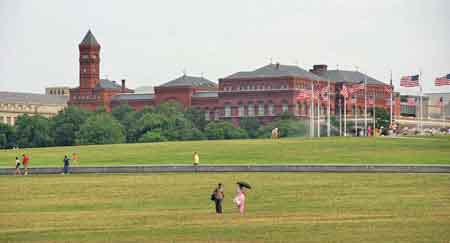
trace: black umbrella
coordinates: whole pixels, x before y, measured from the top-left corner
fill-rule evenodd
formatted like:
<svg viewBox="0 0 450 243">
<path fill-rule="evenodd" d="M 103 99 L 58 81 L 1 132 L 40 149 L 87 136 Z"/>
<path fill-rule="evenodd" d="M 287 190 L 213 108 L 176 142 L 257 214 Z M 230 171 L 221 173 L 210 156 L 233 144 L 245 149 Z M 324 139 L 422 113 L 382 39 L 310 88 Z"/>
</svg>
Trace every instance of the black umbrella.
<svg viewBox="0 0 450 243">
<path fill-rule="evenodd" d="M 251 189 L 250 183 L 249 185 L 247 182 L 239 181 L 241 182 L 237 182 L 237 184 L 241 187 L 245 187 L 249 189 Z"/>
</svg>

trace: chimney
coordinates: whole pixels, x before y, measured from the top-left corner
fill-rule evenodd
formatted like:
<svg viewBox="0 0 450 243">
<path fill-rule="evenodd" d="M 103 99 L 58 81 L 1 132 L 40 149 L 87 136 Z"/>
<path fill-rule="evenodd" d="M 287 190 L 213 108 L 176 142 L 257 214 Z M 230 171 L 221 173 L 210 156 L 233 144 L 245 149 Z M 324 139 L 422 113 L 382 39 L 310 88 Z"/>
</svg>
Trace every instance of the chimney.
<svg viewBox="0 0 450 243">
<path fill-rule="evenodd" d="M 276 64 L 276 69 L 279 69 L 280 65 L 280 63 L 278 61 Z"/>
<path fill-rule="evenodd" d="M 312 70 L 310 70 L 312 73 L 316 74 L 320 74 L 327 71 L 327 65 L 323 64 L 318 64 L 320 65 L 314 65 Z"/>
<path fill-rule="evenodd" d="M 125 79 L 122 79 L 121 82 L 121 92 L 124 93 L 125 91 Z"/>
</svg>

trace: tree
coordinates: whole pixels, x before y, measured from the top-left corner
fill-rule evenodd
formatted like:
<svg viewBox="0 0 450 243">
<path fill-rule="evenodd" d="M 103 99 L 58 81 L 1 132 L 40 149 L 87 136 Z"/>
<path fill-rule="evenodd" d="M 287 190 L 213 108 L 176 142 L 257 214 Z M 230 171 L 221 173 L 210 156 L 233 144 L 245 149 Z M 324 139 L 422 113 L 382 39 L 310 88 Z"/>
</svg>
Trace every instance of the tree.
<svg viewBox="0 0 450 243">
<path fill-rule="evenodd" d="M 18 117 L 16 122 L 17 140 L 17 145 L 21 147 L 45 147 L 53 145 L 53 140 L 50 134 L 51 127 L 50 124 L 49 119 L 39 115 L 33 116 L 23 115 Z"/>
<path fill-rule="evenodd" d="M 122 126 L 123 127 L 127 142 L 136 142 L 139 137 L 137 137 L 137 129 L 136 124 L 137 118 L 140 114 L 136 112 L 133 108 L 128 105 L 122 105 L 118 107 L 117 107 L 112 110 L 112 114 L 114 118 L 118 121 L 119 121 Z M 149 110 L 144 110 L 147 111 Z"/>
<path fill-rule="evenodd" d="M 0 149 L 12 148 L 12 147 L 16 146 L 16 136 L 14 127 L 11 126 L 7 124 L 0 123 Z"/>
<path fill-rule="evenodd" d="M 167 141 L 167 140 L 161 133 L 161 129 L 154 129 L 154 130 L 146 132 L 140 139 L 139 137 L 139 142 L 156 142 Z"/>
<path fill-rule="evenodd" d="M 209 122 L 205 129 L 205 134 L 208 139 L 232 139 L 247 138 L 248 136 L 247 132 L 245 130 L 233 127 L 231 123 L 223 121 L 218 121 L 214 122 Z"/>
<path fill-rule="evenodd" d="M 123 129 L 119 122 L 114 119 L 111 114 L 107 113 L 99 113 L 90 117 L 80 128 L 80 130 L 77 134 L 77 144 L 106 144 L 121 143 L 125 142 L 125 137 L 123 133 Z"/>
<path fill-rule="evenodd" d="M 239 127 L 245 130 L 250 138 L 256 138 L 258 134 L 258 130 L 260 126 L 260 124 L 258 120 L 254 117 L 244 117 L 243 119 L 242 117 L 239 123 Z"/>
<path fill-rule="evenodd" d="M 80 127 L 93 113 L 76 107 L 69 107 L 59 112 L 56 116 L 51 119 L 51 134 L 54 140 L 55 145 L 62 146 L 68 146 L 75 145 L 76 134 L 80 129 Z"/>
<path fill-rule="evenodd" d="M 388 128 L 390 124 L 389 113 L 386 109 L 380 108 L 375 108 L 375 112 L 376 128 L 379 128 L 383 126 L 384 128 Z"/>
<path fill-rule="evenodd" d="M 290 112 L 286 111 L 287 112 L 283 112 L 282 115 L 281 113 L 279 119 L 282 120 L 295 120 L 296 118 L 294 114 Z"/>
<path fill-rule="evenodd" d="M 208 123 L 208 122 L 205 118 L 205 113 L 204 111 L 197 108 L 188 108 L 184 114 L 185 118 L 196 128 L 202 131 L 204 131 L 205 128 Z"/>
</svg>

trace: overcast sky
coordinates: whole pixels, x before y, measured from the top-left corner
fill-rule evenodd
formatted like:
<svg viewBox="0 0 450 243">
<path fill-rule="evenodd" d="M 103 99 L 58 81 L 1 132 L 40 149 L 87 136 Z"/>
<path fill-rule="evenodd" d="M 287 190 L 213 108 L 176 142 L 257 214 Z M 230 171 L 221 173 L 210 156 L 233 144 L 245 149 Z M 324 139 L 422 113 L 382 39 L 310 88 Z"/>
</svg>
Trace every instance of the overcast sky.
<svg viewBox="0 0 450 243">
<path fill-rule="evenodd" d="M 43 93 L 46 86 L 63 85 L 73 87 L 79 86 L 78 44 L 90 27 L 101 46 L 101 77 L 117 80 L 125 77 L 130 88 L 146 85 L 156 86 L 180 76 L 184 70 L 190 75 L 202 75 L 214 81 L 238 71 L 252 70 L 267 64 L 272 60 L 284 64 L 297 64 L 306 70 L 314 64 L 328 64 L 332 70 L 339 64 L 340 69 L 354 69 L 358 66 L 359 70 L 385 82 L 389 82 L 389 70 L 392 69 L 397 91 L 400 76 L 423 72 L 424 91 L 437 91 L 433 86 L 434 78 L 450 72 L 450 1 L 446 0 L 237 0 L 218 1 L 214 0 L 115 1 L 87 0 L 68 1 L 45 0 L 0 0 L 0 91 L 14 91 Z M 449 92 L 450 88 L 440 90 Z"/>
</svg>

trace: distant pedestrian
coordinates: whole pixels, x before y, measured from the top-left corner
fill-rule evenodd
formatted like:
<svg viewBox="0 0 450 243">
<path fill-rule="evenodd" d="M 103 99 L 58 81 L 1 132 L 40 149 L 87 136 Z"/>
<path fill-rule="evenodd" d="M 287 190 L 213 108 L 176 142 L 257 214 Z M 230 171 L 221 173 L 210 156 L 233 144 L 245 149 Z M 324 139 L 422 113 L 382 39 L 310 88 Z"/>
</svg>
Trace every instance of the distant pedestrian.
<svg viewBox="0 0 450 243">
<path fill-rule="evenodd" d="M 29 159 L 28 155 L 24 154 L 22 156 L 22 162 L 24 169 L 24 175 L 28 175 Z"/>
<path fill-rule="evenodd" d="M 71 159 L 73 164 L 78 166 L 79 164 L 78 160 L 78 156 L 74 151 L 72 154 L 72 158 Z"/>
<path fill-rule="evenodd" d="M 367 129 L 367 136 L 371 136 L 372 134 L 372 129 L 370 125 Z"/>
<path fill-rule="evenodd" d="M 274 128 L 273 130 L 272 128 L 271 134 L 271 138 L 274 139 L 278 139 L 279 135 L 278 132 L 278 128 Z"/>
<path fill-rule="evenodd" d="M 199 154 L 196 152 L 194 152 L 193 155 L 193 165 L 196 166 L 199 164 Z"/>
<path fill-rule="evenodd" d="M 219 183 L 217 187 L 217 188 L 214 189 L 213 193 L 215 204 L 215 209 L 217 214 L 222 214 L 222 202 L 224 198 L 224 191 L 223 187 L 221 183 Z"/>
<path fill-rule="evenodd" d="M 17 158 L 19 157 L 16 157 L 15 164 L 15 169 L 16 167 L 15 174 L 16 175 L 21 175 L 20 166 L 21 164 L 19 159 Z"/>
<path fill-rule="evenodd" d="M 69 172 L 69 164 L 70 166 L 69 162 L 70 160 L 67 155 L 65 155 L 63 160 L 64 164 L 64 170 L 63 174 L 68 174 Z"/>
<path fill-rule="evenodd" d="M 243 215 L 245 211 L 245 198 L 246 200 L 245 193 L 245 188 L 238 184 L 237 189 L 237 193 L 233 201 L 236 205 L 241 215 Z"/>
</svg>

